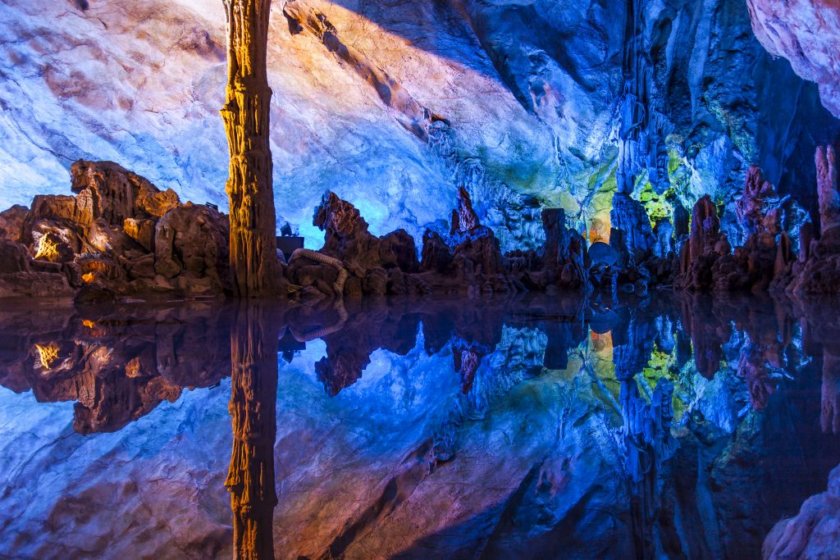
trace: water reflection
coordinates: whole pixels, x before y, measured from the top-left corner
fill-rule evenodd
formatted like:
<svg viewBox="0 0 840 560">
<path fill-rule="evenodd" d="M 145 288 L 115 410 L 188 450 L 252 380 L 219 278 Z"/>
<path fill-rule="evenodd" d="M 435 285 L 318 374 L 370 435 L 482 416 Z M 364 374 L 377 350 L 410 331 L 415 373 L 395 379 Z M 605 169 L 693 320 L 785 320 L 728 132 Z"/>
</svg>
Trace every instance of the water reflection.
<svg viewBox="0 0 840 560">
<path fill-rule="evenodd" d="M 148 416 L 152 429 L 177 414 L 160 403 L 180 403 L 191 390 L 229 391 L 230 447 L 207 452 L 231 454 L 227 478 L 232 520 L 226 533 L 192 529 L 179 535 L 181 552 L 198 542 L 214 542 L 213 555 L 262 558 L 371 557 L 472 557 L 478 549 L 487 557 L 754 557 L 775 520 L 795 513 L 804 499 L 823 489 L 829 469 L 840 462 L 840 337 L 837 303 L 664 296 L 641 302 L 602 306 L 578 298 L 423 302 L 400 301 L 306 307 L 184 305 L 167 308 L 144 307 L 35 309 L 6 305 L 0 312 L 0 384 L 16 393 L 30 392 L 39 403 L 72 401 L 73 431 L 87 437 L 126 430 L 137 420 Z M 0 523 L 0 541 L 13 544 L 1 553 L 17 557 L 51 556 L 36 542 L 55 529 L 25 512 L 18 521 Z M 22 457 L 61 474 L 62 445 L 90 445 L 62 435 L 31 453 L 4 459 L 12 473 L 26 472 Z M 98 526 L 97 554 L 107 558 L 120 538 L 139 553 L 147 543 L 105 525 Z M 206 486 L 184 498 L 201 510 L 216 490 Z M 68 488 L 37 494 L 47 509 L 57 508 Z M 194 438 L 204 428 L 184 421 L 174 432 L 178 438 Z M 8 488 L 28 489 L 27 478 L 12 474 Z M 86 485 L 123 485 L 107 473 Z M 81 536 L 89 515 L 73 519 Z M 69 550 L 91 550 L 81 537 Z M 310 390 L 307 379 L 319 385 L 320 397 Z M 10 489 L 3 498 L 16 504 Z"/>
</svg>

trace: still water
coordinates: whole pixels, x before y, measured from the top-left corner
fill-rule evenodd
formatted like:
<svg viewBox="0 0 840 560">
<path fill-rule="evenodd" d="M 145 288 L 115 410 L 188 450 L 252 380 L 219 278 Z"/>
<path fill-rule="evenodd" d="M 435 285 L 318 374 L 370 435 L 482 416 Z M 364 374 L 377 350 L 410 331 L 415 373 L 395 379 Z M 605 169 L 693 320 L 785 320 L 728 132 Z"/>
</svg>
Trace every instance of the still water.
<svg viewBox="0 0 840 560">
<path fill-rule="evenodd" d="M 595 304 L 578 297 L 505 300 L 404 301 L 288 307 L 181 304 L 169 307 L 67 308 L 5 303 L 0 306 L 0 558 L 228 558 L 234 555 L 285 558 L 755 558 L 776 521 L 795 515 L 807 497 L 825 491 L 829 471 L 840 463 L 840 310 L 838 303 L 659 295 L 645 302 Z"/>
</svg>

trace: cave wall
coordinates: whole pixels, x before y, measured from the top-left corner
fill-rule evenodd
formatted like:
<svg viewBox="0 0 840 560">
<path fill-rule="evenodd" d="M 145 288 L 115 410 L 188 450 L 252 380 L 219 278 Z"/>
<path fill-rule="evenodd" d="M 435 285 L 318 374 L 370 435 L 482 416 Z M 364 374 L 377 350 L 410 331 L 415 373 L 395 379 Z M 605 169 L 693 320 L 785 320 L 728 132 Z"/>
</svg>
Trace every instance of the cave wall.
<svg viewBox="0 0 840 560">
<path fill-rule="evenodd" d="M 540 243 L 539 206 L 560 205 L 580 230 L 608 230 L 611 198 L 615 189 L 622 100 L 626 85 L 623 67 L 627 29 L 637 29 L 649 69 L 647 111 L 656 116 L 668 167 L 666 191 L 652 196 L 642 173 L 635 188 L 651 214 L 668 214 L 675 204 L 689 205 L 707 192 L 724 205 L 739 195 L 748 165 L 758 162 L 783 193 L 792 193 L 806 210 L 814 210 L 813 148 L 838 136 L 840 125 L 821 105 L 817 86 L 798 77 L 785 60 L 774 59 L 756 39 L 747 5 L 741 0 L 636 0 L 632 3 L 597 0 L 580 2 L 455 0 L 428 2 L 349 0 L 292 0 L 273 3 L 268 75 L 274 94 L 272 109 L 275 194 L 279 226 L 288 221 L 306 236 L 308 246 L 320 246 L 321 234 L 312 224 L 312 212 L 327 188 L 357 205 L 377 235 L 402 226 L 419 239 L 425 227 L 442 230 L 460 184 L 468 187 L 483 223 L 497 230 L 504 249 Z M 29 202 L 35 193 L 67 193 L 67 169 L 75 159 L 111 159 L 142 174 L 162 188 L 174 188 L 183 199 L 226 205 L 227 154 L 221 118 L 225 75 L 223 6 L 212 0 L 120 4 L 110 0 L 69 1 L 8 0 L 0 5 L 0 32 L 9 39 L 0 45 L 0 207 Z"/>
</svg>

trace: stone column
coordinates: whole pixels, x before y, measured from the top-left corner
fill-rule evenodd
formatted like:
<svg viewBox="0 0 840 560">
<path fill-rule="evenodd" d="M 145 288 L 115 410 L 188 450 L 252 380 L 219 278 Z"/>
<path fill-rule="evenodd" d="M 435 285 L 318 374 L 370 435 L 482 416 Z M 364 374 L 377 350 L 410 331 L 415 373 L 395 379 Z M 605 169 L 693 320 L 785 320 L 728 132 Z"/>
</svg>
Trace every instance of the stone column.
<svg viewBox="0 0 840 560">
<path fill-rule="evenodd" d="M 280 269 L 276 254 L 276 223 L 272 179 L 272 163 L 269 140 L 270 101 L 272 93 L 267 81 L 266 56 L 271 1 L 267 0 L 223 0 L 226 13 L 228 74 L 225 104 L 221 111 L 229 144 L 230 156 L 229 178 L 226 186 L 230 207 L 230 260 L 236 295 L 240 297 L 261 297 L 277 294 L 280 283 Z"/>
<path fill-rule="evenodd" d="M 840 225 L 840 197 L 838 179 L 838 169 L 836 159 L 836 151 L 834 147 L 830 146 L 819 146 L 816 151 L 815 160 L 817 175 L 817 182 L 821 232 L 823 234 L 832 228 Z"/>
</svg>

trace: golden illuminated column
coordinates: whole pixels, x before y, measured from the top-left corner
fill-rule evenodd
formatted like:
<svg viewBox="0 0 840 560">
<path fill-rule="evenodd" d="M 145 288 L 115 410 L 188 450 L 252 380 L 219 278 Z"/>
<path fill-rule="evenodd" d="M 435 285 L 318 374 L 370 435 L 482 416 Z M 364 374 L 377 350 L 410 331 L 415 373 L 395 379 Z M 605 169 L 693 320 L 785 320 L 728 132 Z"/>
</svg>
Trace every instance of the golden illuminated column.
<svg viewBox="0 0 840 560">
<path fill-rule="evenodd" d="M 278 375 L 277 349 L 279 328 L 279 321 L 269 308 L 243 303 L 234 315 L 231 333 L 231 396 L 229 406 L 233 436 L 233 442 L 229 471 L 225 484 L 231 495 L 234 537 L 234 559 L 257 560 L 273 559 L 273 510 L 277 503 L 275 487 L 274 450 L 276 431 L 276 406 Z"/>
<path fill-rule="evenodd" d="M 280 283 L 275 237 L 276 221 L 272 180 L 272 163 L 269 140 L 270 103 L 272 93 L 267 80 L 266 57 L 271 1 L 267 0 L 223 0 L 226 13 L 228 74 L 225 104 L 221 111 L 229 144 L 230 158 L 229 178 L 226 186 L 230 207 L 230 261 L 234 279 L 234 288 L 239 297 L 260 297 L 275 294 Z"/>
</svg>

